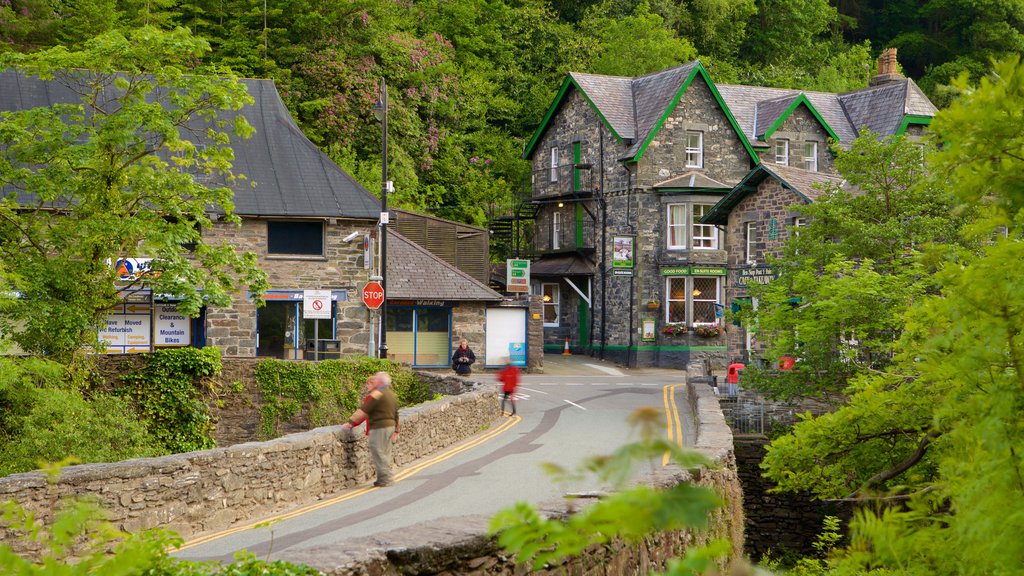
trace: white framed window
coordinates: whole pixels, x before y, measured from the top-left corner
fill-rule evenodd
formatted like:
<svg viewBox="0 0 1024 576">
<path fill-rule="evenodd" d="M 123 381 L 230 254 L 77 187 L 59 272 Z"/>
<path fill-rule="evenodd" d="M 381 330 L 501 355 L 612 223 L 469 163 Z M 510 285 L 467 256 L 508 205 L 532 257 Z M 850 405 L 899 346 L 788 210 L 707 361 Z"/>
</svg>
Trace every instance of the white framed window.
<svg viewBox="0 0 1024 576">
<path fill-rule="evenodd" d="M 666 277 L 666 292 L 665 323 L 687 323 L 693 325 L 713 325 L 719 323 L 715 311 L 715 304 L 721 304 L 722 278 L 717 276 L 678 276 L 674 277 Z"/>
<path fill-rule="evenodd" d="M 686 167 L 693 168 L 703 168 L 703 133 L 699 131 L 686 131 Z"/>
<path fill-rule="evenodd" d="M 687 245 L 686 242 L 686 204 L 669 204 L 667 208 L 667 249 L 685 249 Z"/>
<path fill-rule="evenodd" d="M 543 325 L 546 327 L 559 327 L 560 297 L 560 286 L 556 283 L 542 283 L 542 290 L 543 312 Z"/>
<path fill-rule="evenodd" d="M 692 325 L 713 325 L 717 323 L 717 319 L 715 311 L 715 304 L 720 304 L 720 277 L 715 276 L 705 277 L 695 276 L 690 278 L 691 282 L 690 293 L 692 300 Z"/>
<path fill-rule="evenodd" d="M 692 205 L 692 223 L 693 249 L 718 249 L 718 230 L 714 225 L 708 224 L 703 224 L 699 221 L 712 210 L 713 205 L 699 204 Z"/>
<path fill-rule="evenodd" d="M 551 248 L 554 250 L 560 249 L 561 245 L 561 235 L 562 229 L 561 216 L 561 212 L 554 212 L 552 215 L 551 238 Z"/>
<path fill-rule="evenodd" d="M 745 259 L 748 264 L 755 263 L 756 261 L 756 249 L 757 237 L 756 222 L 747 222 L 745 225 Z"/>
<path fill-rule="evenodd" d="M 669 323 L 687 323 L 686 306 L 686 277 L 683 276 L 679 277 L 666 277 L 666 286 L 667 304 L 665 308 L 665 321 Z"/>
<path fill-rule="evenodd" d="M 818 171 L 818 142 L 804 142 L 804 168 L 809 171 L 816 172 Z"/>
<path fill-rule="evenodd" d="M 550 182 L 558 182 L 559 155 L 559 151 L 557 147 L 552 147 L 551 150 L 550 175 Z"/>
<path fill-rule="evenodd" d="M 788 165 L 789 163 L 789 140 L 783 139 L 779 139 L 775 141 L 775 164 Z"/>
</svg>

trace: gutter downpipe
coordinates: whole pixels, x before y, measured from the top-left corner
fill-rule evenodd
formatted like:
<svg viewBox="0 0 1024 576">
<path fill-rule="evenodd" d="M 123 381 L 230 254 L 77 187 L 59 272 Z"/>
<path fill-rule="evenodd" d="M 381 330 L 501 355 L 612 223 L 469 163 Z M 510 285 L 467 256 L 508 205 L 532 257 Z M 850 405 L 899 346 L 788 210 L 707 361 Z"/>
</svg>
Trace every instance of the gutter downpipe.
<svg viewBox="0 0 1024 576">
<path fill-rule="evenodd" d="M 607 207 L 604 195 L 604 173 L 603 130 L 599 128 L 599 199 L 602 216 L 601 223 L 602 236 L 600 266 L 601 270 L 601 347 L 599 357 L 602 361 L 605 357 L 606 337 L 606 301 L 607 281 L 606 258 L 607 223 Z M 591 339 L 593 339 L 593 327 L 594 317 L 591 313 Z"/>
</svg>

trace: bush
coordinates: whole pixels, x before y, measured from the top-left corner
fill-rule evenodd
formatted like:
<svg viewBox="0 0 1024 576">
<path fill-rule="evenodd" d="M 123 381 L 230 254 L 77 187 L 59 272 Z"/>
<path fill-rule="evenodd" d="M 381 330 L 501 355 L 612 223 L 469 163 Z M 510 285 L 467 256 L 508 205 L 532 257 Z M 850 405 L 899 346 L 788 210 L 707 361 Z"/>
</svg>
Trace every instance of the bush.
<svg viewBox="0 0 1024 576">
<path fill-rule="evenodd" d="M 281 424 L 294 418 L 303 407 L 307 407 L 311 426 L 321 426 L 342 423 L 363 401 L 365 380 L 377 371 L 387 371 L 392 377 L 392 387 L 398 397 L 401 407 L 429 401 L 432 397 L 426 384 L 418 380 L 412 372 L 399 363 L 387 360 L 366 357 L 355 360 L 327 360 L 319 362 L 293 362 L 270 359 L 260 361 L 255 370 L 255 378 L 264 402 L 261 412 L 261 435 L 267 438 L 278 436 Z"/>
<path fill-rule="evenodd" d="M 57 461 L 73 456 L 83 462 L 103 462 L 152 455 L 158 452 L 129 403 L 108 394 L 84 395 L 73 382 L 65 366 L 44 359 L 32 358 L 0 358 L 0 476 L 37 469 L 40 460 Z"/>
<path fill-rule="evenodd" d="M 123 386 L 119 387 L 116 393 L 130 399 L 152 435 L 163 445 L 166 453 L 181 453 L 212 448 L 216 445 L 212 435 L 213 425 L 206 401 L 202 394 L 204 384 L 209 395 L 216 393 L 211 377 L 221 372 L 220 350 L 211 346 L 202 349 L 184 348 L 161 350 L 145 355 L 145 367 L 122 377 Z"/>
</svg>

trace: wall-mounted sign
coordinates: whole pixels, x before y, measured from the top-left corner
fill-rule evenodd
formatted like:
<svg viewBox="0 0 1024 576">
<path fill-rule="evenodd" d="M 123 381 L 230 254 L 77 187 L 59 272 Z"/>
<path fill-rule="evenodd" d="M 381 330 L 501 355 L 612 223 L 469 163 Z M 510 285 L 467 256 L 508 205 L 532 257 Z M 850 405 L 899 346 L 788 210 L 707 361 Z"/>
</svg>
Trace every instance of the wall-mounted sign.
<svg viewBox="0 0 1024 576">
<path fill-rule="evenodd" d="M 148 275 L 158 276 L 158 273 L 153 273 L 151 268 L 152 258 L 123 258 L 116 261 L 114 266 L 118 274 L 119 280 L 127 282 L 133 281 L 143 276 Z"/>
<path fill-rule="evenodd" d="M 530 285 L 530 261 L 523 259 L 507 259 L 506 264 L 507 277 L 506 280 L 506 292 L 514 292 L 529 293 Z"/>
<path fill-rule="evenodd" d="M 151 342 L 151 316 L 147 307 L 146 314 L 128 314 L 115 312 L 106 318 L 99 332 L 100 340 L 106 345 L 106 353 L 149 352 Z"/>
<path fill-rule="evenodd" d="M 757 267 L 741 269 L 737 271 L 736 285 L 741 287 L 751 284 L 765 284 L 769 283 L 777 277 L 771 267 Z"/>
<path fill-rule="evenodd" d="M 652 342 L 656 340 L 655 319 L 653 318 L 641 318 L 642 329 L 641 340 L 647 342 Z"/>
<path fill-rule="evenodd" d="M 727 268 L 723 266 L 703 266 L 697 265 L 695 266 L 674 266 L 661 268 L 661 276 L 685 276 L 689 275 L 706 276 L 727 276 Z"/>
<path fill-rule="evenodd" d="M 154 335 L 153 342 L 154 346 L 188 346 L 191 342 L 191 319 L 177 311 L 176 305 L 162 303 L 154 305 Z"/>
<path fill-rule="evenodd" d="M 612 257 L 612 263 L 613 269 L 624 268 L 632 269 L 635 264 L 635 236 L 613 236 L 612 241 L 613 252 Z"/>
<path fill-rule="evenodd" d="M 527 365 L 527 351 L 525 343 L 521 342 L 511 342 L 509 345 L 509 363 L 515 366 L 524 367 Z"/>
</svg>

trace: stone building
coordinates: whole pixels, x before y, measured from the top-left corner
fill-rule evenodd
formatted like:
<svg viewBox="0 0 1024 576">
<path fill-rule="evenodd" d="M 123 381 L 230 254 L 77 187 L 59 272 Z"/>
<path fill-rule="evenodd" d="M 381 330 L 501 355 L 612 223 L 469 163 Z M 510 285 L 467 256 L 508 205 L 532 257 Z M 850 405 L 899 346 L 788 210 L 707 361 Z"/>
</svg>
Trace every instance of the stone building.
<svg viewBox="0 0 1024 576">
<path fill-rule="evenodd" d="M 232 141 L 234 172 L 246 176 L 237 182 L 207 182 L 233 188 L 234 213 L 242 219 L 240 227 L 224 221 L 223 214 L 211 213 L 212 227 L 202 230 L 204 241 L 254 253 L 271 286 L 260 307 L 251 294 L 237 294 L 229 308 L 204 307 L 197 319 L 178 314 L 173 298 L 155 296 L 147 289 L 136 290 L 108 317 L 108 329 L 101 333 L 110 353 L 145 352 L 164 347 L 216 346 L 228 357 L 268 357 L 290 359 L 319 359 L 361 354 L 376 354 L 371 327 L 378 317 L 361 302 L 360 292 L 377 267 L 374 255 L 381 202 L 333 162 L 300 132 L 271 80 L 242 80 L 255 102 L 237 111 L 220 112 L 219 118 L 229 123 L 242 114 L 256 130 L 251 138 Z M 400 210 L 393 210 L 387 266 L 389 355 L 420 367 L 447 367 L 453 346 L 462 336 L 473 338 L 475 352 L 497 364 L 508 359 L 508 344 L 497 337 L 508 332 L 509 318 L 521 320 L 514 338 L 526 345 L 530 299 L 508 302 L 486 286 L 488 263 L 486 230 Z M 10 70 L 0 72 L 0 111 L 28 109 L 78 101 L 78 95 L 56 81 L 44 81 Z M 303 304 L 308 291 L 319 291 L 330 312 L 322 319 L 308 318 Z M 145 266 L 149 259 L 142 254 L 117 262 L 125 269 Z M 415 235 L 422 227 L 424 247 L 405 238 L 396 229 Z M 491 317 L 505 319 L 488 330 Z M 489 357 L 486 348 L 489 341 L 497 342 Z M 539 347 L 530 360 L 539 364 Z"/>
<path fill-rule="evenodd" d="M 570 348 L 631 366 L 683 367 L 698 359 L 723 365 L 730 357 L 728 345 L 735 338 L 721 318 L 736 294 L 735 230 L 721 218 L 707 219 L 712 212 L 722 214 L 722 202 L 771 172 L 758 171 L 765 164 L 791 175 L 787 181 L 802 183 L 836 174 L 831 147 L 849 145 L 865 127 L 881 137 L 904 134 L 920 135 L 936 110 L 913 81 L 896 73 L 895 51 L 886 51 L 879 60 L 879 73 L 865 89 L 842 94 L 732 85 L 716 85 L 699 60 L 633 79 L 570 72 L 523 153 L 533 166 L 531 206 L 536 210 L 531 290 L 543 298 L 545 349 L 561 350 L 567 341 Z"/>
</svg>

